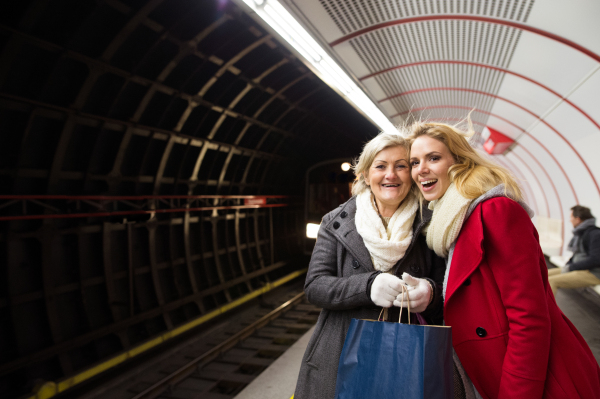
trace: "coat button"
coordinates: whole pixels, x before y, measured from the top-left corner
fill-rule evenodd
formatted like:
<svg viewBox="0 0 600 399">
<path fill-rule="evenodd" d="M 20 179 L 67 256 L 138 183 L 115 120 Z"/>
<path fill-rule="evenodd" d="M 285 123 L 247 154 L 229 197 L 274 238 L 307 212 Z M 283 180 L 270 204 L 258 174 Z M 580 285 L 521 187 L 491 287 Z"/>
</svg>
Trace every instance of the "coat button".
<svg viewBox="0 0 600 399">
<path fill-rule="evenodd" d="M 355 258 L 352 263 L 353 268 L 356 269 L 360 267 L 360 264 Z"/>
<path fill-rule="evenodd" d="M 464 286 L 468 286 L 472 283 L 471 282 L 470 278 L 468 278 L 461 284 Z"/>
<path fill-rule="evenodd" d="M 481 327 L 477 327 L 476 330 L 476 334 L 480 337 L 485 337 L 487 335 L 487 331 L 483 328 Z"/>
<path fill-rule="evenodd" d="M 411 265 L 410 268 L 411 271 L 416 273 L 416 271 L 417 273 L 420 269 L 418 265 Z"/>
<path fill-rule="evenodd" d="M 340 227 L 340 223 L 337 221 L 336 220 L 333 224 L 333 228 L 336 229 L 338 229 Z"/>
<path fill-rule="evenodd" d="M 342 211 L 340 215 L 341 218 L 344 218 L 348 216 L 348 213 L 346 211 Z"/>
</svg>

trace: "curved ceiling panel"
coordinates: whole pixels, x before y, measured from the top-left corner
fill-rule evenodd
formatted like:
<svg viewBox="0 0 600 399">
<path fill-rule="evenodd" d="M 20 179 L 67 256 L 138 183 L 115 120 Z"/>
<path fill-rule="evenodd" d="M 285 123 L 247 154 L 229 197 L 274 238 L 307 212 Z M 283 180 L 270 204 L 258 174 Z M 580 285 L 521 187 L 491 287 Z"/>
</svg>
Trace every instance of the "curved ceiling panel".
<svg viewBox="0 0 600 399">
<path fill-rule="evenodd" d="M 327 43 L 339 61 L 363 86 L 370 96 L 392 120 L 398 123 L 409 122 L 415 118 L 453 123 L 463 120 L 470 111 L 477 132 L 488 126 L 518 141 L 496 160 L 523 178 L 526 194 L 542 216 L 558 220 L 562 223 L 560 240 L 566 245 L 571 233 L 568 224 L 569 208 L 578 203 L 591 207 L 594 214 L 600 214 L 600 161 L 595 153 L 600 146 L 600 111 L 597 106 L 597 94 L 600 90 L 600 32 L 595 21 L 600 14 L 600 3 L 591 2 L 575 5 L 559 1 L 512 0 L 508 1 L 402 1 L 341 2 L 332 0 L 283 1 L 323 43 Z"/>
<path fill-rule="evenodd" d="M 577 43 L 595 53 L 600 55 L 600 44 L 597 39 L 600 30 L 595 22 L 600 14 L 600 3 L 593 1 L 584 1 L 570 4 L 557 0 L 545 0 L 542 2 L 536 2 L 530 13 L 528 24 L 532 26 L 555 34 L 566 39 Z"/>
<path fill-rule="evenodd" d="M 502 156 L 493 156 L 494 160 L 501 165 L 509 170 L 514 174 L 521 184 L 524 190 L 523 194 L 527 203 L 530 204 L 536 215 L 540 214 L 539 208 L 536 200 L 535 199 L 539 197 L 534 193 L 536 188 L 532 187 L 533 175 L 531 178 L 532 180 L 528 180 L 525 176 L 524 172 L 521 170 L 512 162 L 506 157 Z"/>
</svg>

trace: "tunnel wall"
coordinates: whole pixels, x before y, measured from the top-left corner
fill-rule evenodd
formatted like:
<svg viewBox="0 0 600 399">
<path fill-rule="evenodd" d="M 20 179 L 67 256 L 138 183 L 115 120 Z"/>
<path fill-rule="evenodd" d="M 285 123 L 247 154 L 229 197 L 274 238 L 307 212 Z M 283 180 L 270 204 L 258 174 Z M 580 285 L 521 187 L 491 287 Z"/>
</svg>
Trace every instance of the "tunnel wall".
<svg viewBox="0 0 600 399">
<path fill-rule="evenodd" d="M 30 391 L 39 379 L 59 381 L 136 348 L 306 267 L 302 254 L 304 170 L 312 164 L 331 158 L 350 157 L 358 153 L 363 140 L 377 130 L 236 5 L 221 1 L 65 1 L 7 1 L 0 4 L 0 126 L 3 140 L 0 161 L 1 194 L 17 198 L 1 200 L 1 216 L 21 218 L 3 221 L 0 236 L 0 353 L 0 395 L 13 397 Z M 245 208 L 243 196 L 284 195 L 255 209 Z M 125 216 L 72 216 L 79 213 L 127 211 Z M 206 210 L 185 211 L 196 206 Z"/>
</svg>

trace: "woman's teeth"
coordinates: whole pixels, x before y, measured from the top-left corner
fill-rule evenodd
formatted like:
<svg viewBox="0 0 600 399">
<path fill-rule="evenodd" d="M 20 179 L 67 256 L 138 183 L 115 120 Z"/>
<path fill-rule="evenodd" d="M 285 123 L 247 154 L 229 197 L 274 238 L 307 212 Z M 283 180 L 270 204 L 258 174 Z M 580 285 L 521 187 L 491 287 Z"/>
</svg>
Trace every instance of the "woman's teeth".
<svg viewBox="0 0 600 399">
<path fill-rule="evenodd" d="M 429 180 L 420 182 L 422 186 L 427 187 L 428 187 L 436 183 L 437 182 L 437 178 L 436 180 Z"/>
<path fill-rule="evenodd" d="M 384 184 L 381 186 L 386 187 L 397 187 L 400 185 L 396 184 Z"/>
</svg>

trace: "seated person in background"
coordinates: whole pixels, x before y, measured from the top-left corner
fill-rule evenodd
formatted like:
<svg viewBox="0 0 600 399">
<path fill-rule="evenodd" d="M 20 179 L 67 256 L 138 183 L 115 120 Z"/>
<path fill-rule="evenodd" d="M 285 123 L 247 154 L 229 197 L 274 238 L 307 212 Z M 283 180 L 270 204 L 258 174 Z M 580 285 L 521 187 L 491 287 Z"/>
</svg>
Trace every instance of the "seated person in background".
<svg viewBox="0 0 600 399">
<path fill-rule="evenodd" d="M 571 213 L 570 220 L 573 226 L 573 237 L 568 246 L 568 249 L 573 252 L 573 255 L 564 267 L 548 270 L 549 282 L 551 289 L 555 293 L 558 288 L 575 288 L 591 286 L 600 284 L 600 228 L 595 226 L 596 220 L 592 215 L 589 208 L 577 205 L 571 208 Z"/>
</svg>

